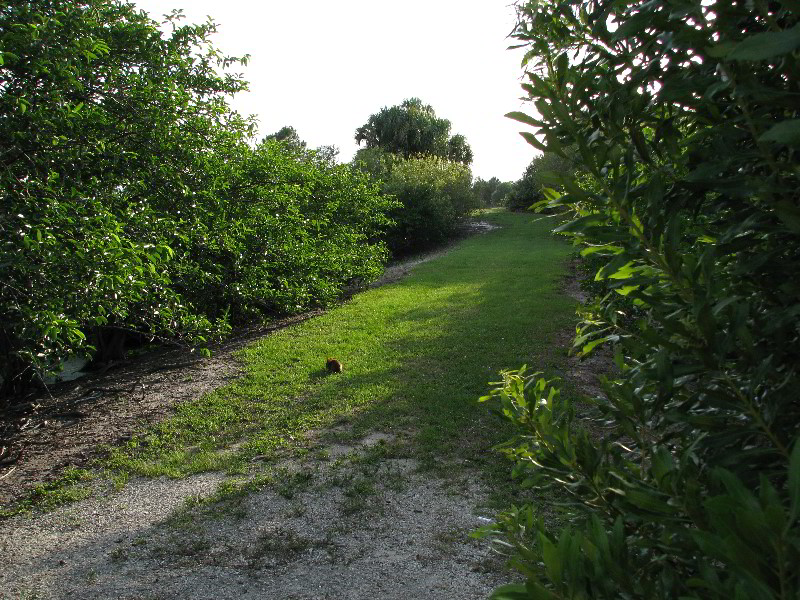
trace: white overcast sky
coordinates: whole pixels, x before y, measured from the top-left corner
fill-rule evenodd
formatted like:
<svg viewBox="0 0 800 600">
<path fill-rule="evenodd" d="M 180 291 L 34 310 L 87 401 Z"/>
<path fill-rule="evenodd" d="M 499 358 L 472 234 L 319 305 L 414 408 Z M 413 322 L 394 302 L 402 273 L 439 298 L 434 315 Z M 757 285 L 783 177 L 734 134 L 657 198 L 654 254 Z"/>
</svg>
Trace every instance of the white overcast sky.
<svg viewBox="0 0 800 600">
<path fill-rule="evenodd" d="M 399 3 L 383 0 L 223 0 L 135 0 L 135 4 L 157 20 L 174 8 L 183 9 L 188 22 L 204 22 L 208 14 L 220 27 L 213 39 L 215 46 L 228 55 L 251 54 L 249 65 L 240 69 L 250 83 L 250 92 L 236 96 L 231 105 L 241 113 L 258 115 L 260 136 L 290 124 L 310 146 L 337 145 L 342 162 L 349 160 L 357 149 L 353 138 L 357 127 L 365 123 L 371 114 L 415 96 L 432 105 L 438 116 L 452 121 L 452 132 L 465 135 L 474 152 L 473 175 L 488 179 L 495 176 L 505 181 L 517 180 L 535 153 L 517 133 L 525 127 L 504 117 L 507 112 L 533 107 L 520 102 L 521 51 L 505 49 L 513 42 L 506 37 L 515 24 L 511 0 L 408 0 Z"/>
</svg>

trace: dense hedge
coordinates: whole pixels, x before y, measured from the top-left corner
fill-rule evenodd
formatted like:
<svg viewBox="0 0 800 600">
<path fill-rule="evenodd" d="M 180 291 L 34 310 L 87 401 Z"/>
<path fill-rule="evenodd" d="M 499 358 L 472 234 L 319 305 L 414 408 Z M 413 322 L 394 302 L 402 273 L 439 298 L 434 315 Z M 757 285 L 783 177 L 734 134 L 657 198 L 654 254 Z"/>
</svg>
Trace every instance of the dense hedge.
<svg viewBox="0 0 800 600">
<path fill-rule="evenodd" d="M 387 242 L 393 253 L 400 255 L 425 249 L 444 243 L 455 235 L 459 224 L 476 205 L 475 198 L 471 188 L 471 172 L 467 166 L 435 157 L 420 157 L 397 161 L 383 185 L 383 191 L 402 204 L 391 213 L 396 224 L 387 232 Z"/>
<path fill-rule="evenodd" d="M 526 168 L 521 178 L 514 183 L 507 196 L 505 205 L 511 210 L 527 210 L 544 198 L 543 188 L 548 187 L 548 176 L 557 175 L 569 175 L 575 173 L 576 169 L 571 158 L 564 157 L 551 153 L 546 153 L 535 156 Z"/>
<path fill-rule="evenodd" d="M 428 249 L 446 242 L 457 234 L 459 226 L 470 211 L 478 206 L 478 199 L 472 188 L 471 170 L 465 165 L 434 156 L 421 156 L 408 158 L 377 148 L 361 149 L 353 159 L 353 163 L 380 185 L 383 195 L 394 202 L 394 207 L 389 214 L 393 222 L 385 231 L 386 241 L 393 256 L 402 256 Z"/>
<path fill-rule="evenodd" d="M 380 237 L 391 202 L 381 197 L 365 175 L 334 163 L 324 154 L 269 141 L 252 148 L 253 123 L 230 110 L 225 97 L 247 88 L 241 78 L 227 71 L 238 59 L 221 55 L 209 42 L 214 24 L 183 25 L 173 16 L 173 29 L 166 35 L 143 12 L 116 0 L 33 0 L 0 7 L 0 279 L 0 372 L 3 395 L 21 390 L 70 353 L 101 353 L 100 359 L 114 358 L 125 335 L 136 333 L 197 345 L 227 330 L 231 323 L 328 302 L 352 281 L 377 275 L 387 252 Z"/>
<path fill-rule="evenodd" d="M 520 4 L 516 37 L 530 46 L 527 89 L 540 116 L 511 115 L 538 128 L 538 138 L 526 133 L 533 146 L 558 154 L 574 145 L 582 176 L 551 178 L 545 203 L 570 219 L 561 229 L 603 264 L 595 276 L 607 290 L 585 309 L 575 347 L 584 355 L 603 342 L 612 346 L 618 370 L 581 420 L 576 420 L 568 398 L 560 397 L 549 381 L 509 372 L 491 394 L 521 431 L 506 447 L 526 482 L 566 508 L 566 527 L 557 530 L 537 515 L 533 505 L 503 515 L 494 530 L 517 550 L 515 562 L 528 582 L 499 589 L 494 598 L 796 598 L 800 592 L 800 395 L 800 171 L 796 168 L 800 141 L 800 54 L 800 22 L 794 2 L 607 1 L 547 0 Z"/>
</svg>

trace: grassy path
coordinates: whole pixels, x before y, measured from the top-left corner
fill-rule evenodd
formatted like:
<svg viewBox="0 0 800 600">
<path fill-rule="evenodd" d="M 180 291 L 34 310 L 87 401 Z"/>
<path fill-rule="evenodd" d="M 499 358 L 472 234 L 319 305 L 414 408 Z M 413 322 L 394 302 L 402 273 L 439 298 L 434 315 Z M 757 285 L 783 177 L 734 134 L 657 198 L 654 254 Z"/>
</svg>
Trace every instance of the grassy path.
<svg viewBox="0 0 800 600">
<path fill-rule="evenodd" d="M 509 433 L 477 401 L 500 370 L 526 364 L 539 370 L 561 370 L 567 359 L 554 340 L 572 322 L 574 303 L 560 291 L 570 247 L 549 235 L 546 223 L 534 223 L 530 216 L 499 212 L 485 217 L 502 228 L 462 241 L 444 256 L 417 266 L 408 278 L 361 294 L 325 314 L 270 335 L 241 351 L 245 377 L 211 394 L 181 405 L 176 415 L 113 451 L 105 466 L 120 479 L 143 474 L 112 494 L 103 477 L 54 490 L 67 504 L 31 519 L 22 514 L 0 521 L 0 546 L 6 556 L 0 598 L 79 599 L 127 598 L 225 600 L 273 598 L 407 598 L 452 597 L 479 600 L 509 577 L 502 561 L 484 544 L 467 535 L 484 522 L 497 503 L 505 509 L 512 500 L 507 466 L 488 450 Z M 343 361 L 344 373 L 329 375 L 323 368 L 328 355 Z"/>
<path fill-rule="evenodd" d="M 563 352 L 553 350 L 554 335 L 568 327 L 574 315 L 574 302 L 560 291 L 570 246 L 549 234 L 550 222 L 535 222 L 531 215 L 494 212 L 485 217 L 501 229 L 466 239 L 443 257 L 416 267 L 411 275 L 397 283 L 367 291 L 321 316 L 270 335 L 241 352 L 247 374 L 237 382 L 195 402 L 183 405 L 174 418 L 112 454 L 111 467 L 131 474 L 179 476 L 223 467 L 233 472 L 245 472 L 255 456 L 265 459 L 285 455 L 288 448 L 302 451 L 311 445 L 305 433 L 338 424 L 339 436 L 359 437 L 370 431 L 411 432 L 411 451 L 423 466 L 466 456 L 476 460 L 501 436 L 498 423 L 486 417 L 486 409 L 475 402 L 501 370 L 526 364 L 538 370 L 556 369 L 563 364 Z M 325 358 L 336 357 L 344 364 L 344 373 L 329 376 L 324 370 Z"/>
</svg>

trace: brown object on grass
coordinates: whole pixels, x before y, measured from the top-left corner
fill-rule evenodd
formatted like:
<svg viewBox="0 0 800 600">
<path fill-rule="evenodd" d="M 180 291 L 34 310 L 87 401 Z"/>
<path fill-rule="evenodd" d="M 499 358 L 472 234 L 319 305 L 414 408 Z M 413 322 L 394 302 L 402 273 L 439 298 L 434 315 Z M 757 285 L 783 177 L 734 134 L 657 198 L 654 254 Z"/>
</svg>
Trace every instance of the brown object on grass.
<svg viewBox="0 0 800 600">
<path fill-rule="evenodd" d="M 334 373 L 341 373 L 343 369 L 342 365 L 340 361 L 334 358 L 328 358 L 326 362 L 326 368 L 329 372 Z"/>
</svg>

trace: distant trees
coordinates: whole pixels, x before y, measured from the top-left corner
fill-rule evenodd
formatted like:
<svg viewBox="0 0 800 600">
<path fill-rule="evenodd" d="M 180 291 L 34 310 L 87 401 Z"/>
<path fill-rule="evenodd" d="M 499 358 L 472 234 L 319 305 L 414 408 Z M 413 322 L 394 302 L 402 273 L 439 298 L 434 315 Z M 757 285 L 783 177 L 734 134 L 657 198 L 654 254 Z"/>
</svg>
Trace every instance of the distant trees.
<svg viewBox="0 0 800 600">
<path fill-rule="evenodd" d="M 360 146 L 363 142 L 367 149 L 377 148 L 407 158 L 421 156 L 435 156 L 467 165 L 471 164 L 473 157 L 472 151 L 463 135 L 458 134 L 450 136 L 451 124 L 449 120 L 437 117 L 433 108 L 429 105 L 423 104 L 419 98 L 406 99 L 400 106 L 384 107 L 379 112 L 370 116 L 367 122 L 356 130 L 355 140 Z"/>
<path fill-rule="evenodd" d="M 546 153 L 534 157 L 519 180 L 514 183 L 508 193 L 506 205 L 511 210 L 526 210 L 544 198 L 542 189 L 547 186 L 547 176 L 568 176 L 574 173 L 576 168 L 574 161 L 570 158 L 571 154 L 567 152 L 563 157 L 553 153 Z"/>
<path fill-rule="evenodd" d="M 497 177 L 493 177 L 488 180 L 484 180 L 477 177 L 472 186 L 473 192 L 479 205 L 486 207 L 506 205 L 507 199 L 514 185 L 512 182 L 501 182 Z"/>
<path fill-rule="evenodd" d="M 465 165 L 471 165 L 473 158 L 473 153 L 464 136 L 460 134 L 455 134 L 447 141 L 447 154 L 446 158 L 451 161 L 461 163 Z"/>
<path fill-rule="evenodd" d="M 133 6 L 117 0 L 34 1 L 6 4 L 0 11 L 0 309 L 0 396 L 21 390 L 72 353 L 95 355 L 104 348 L 120 348 L 107 338 L 135 333 L 200 346 L 235 323 L 260 315 L 298 311 L 310 305 L 328 302 L 351 280 L 376 276 L 387 253 L 380 234 L 388 222 L 385 213 L 392 205 L 362 173 L 334 164 L 326 151 L 291 152 L 289 145 L 303 145 L 289 127 L 277 133 L 284 141 L 249 145 L 255 125 L 229 108 L 225 97 L 245 89 L 247 83 L 223 70 L 245 60 L 223 55 L 209 42 L 215 24 L 183 25 L 174 14 L 170 33 L 162 34 L 157 24 Z"/>
<path fill-rule="evenodd" d="M 356 130 L 355 140 L 366 145 L 356 153 L 352 163 L 370 175 L 381 187 L 384 194 L 400 202 L 390 214 L 395 224 L 387 230 L 387 241 L 393 254 L 400 255 L 424 249 L 443 242 L 455 234 L 459 222 L 477 203 L 471 187 L 471 172 L 468 165 L 472 162 L 472 152 L 463 134 L 450 135 L 450 121 L 437 117 L 431 106 L 423 104 L 418 98 L 410 98 L 397 107 L 385 108 L 370 117 L 365 125 Z"/>
<path fill-rule="evenodd" d="M 306 142 L 301 139 L 293 126 L 285 126 L 276 132 L 265 136 L 264 141 L 272 140 L 280 142 L 286 145 L 287 147 L 301 151 L 306 149 Z"/>
</svg>

